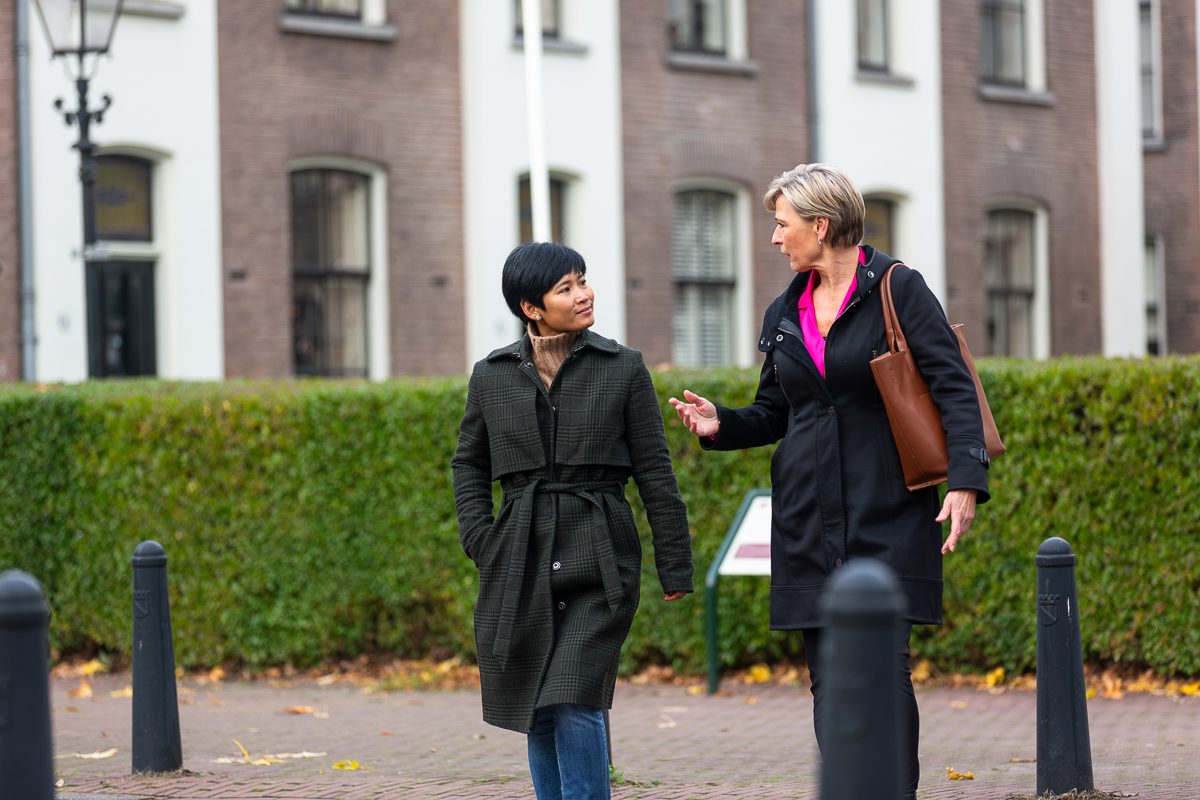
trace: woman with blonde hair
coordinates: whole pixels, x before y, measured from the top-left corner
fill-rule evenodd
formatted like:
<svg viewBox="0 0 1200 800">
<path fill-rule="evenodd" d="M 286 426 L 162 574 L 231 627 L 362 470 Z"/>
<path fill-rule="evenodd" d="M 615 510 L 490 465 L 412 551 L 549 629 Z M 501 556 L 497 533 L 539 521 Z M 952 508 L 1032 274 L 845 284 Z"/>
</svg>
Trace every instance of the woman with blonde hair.
<svg viewBox="0 0 1200 800">
<path fill-rule="evenodd" d="M 777 223 L 771 243 L 779 245 L 796 277 L 766 311 L 758 347 L 765 357 L 754 404 L 738 409 L 723 408 L 688 391 L 669 401 L 706 450 L 735 450 L 781 442 L 772 460 L 771 629 L 802 631 L 814 698 L 814 722 L 820 747 L 829 735 L 823 713 L 828 676 L 821 673 L 819 654 L 823 641 L 819 600 L 833 572 L 850 559 L 870 556 L 889 564 L 907 598 L 907 614 L 895 641 L 895 673 L 902 695 L 901 797 L 914 798 L 919 778 L 918 746 L 919 716 L 908 666 L 911 625 L 942 623 L 942 556 L 953 550 L 973 521 L 976 504 L 988 501 L 987 455 L 975 385 L 941 307 L 919 272 L 899 264 L 892 273 L 891 286 L 897 313 L 913 356 L 941 412 L 949 454 L 948 492 L 941 503 L 936 486 L 908 492 L 892 432 L 869 362 L 888 350 L 879 293 L 881 279 L 896 259 L 860 242 L 864 232 L 865 203 L 851 179 L 836 166 L 804 163 L 772 180 L 763 201 Z M 950 536 L 942 543 L 942 521 L 951 520 Z"/>
</svg>

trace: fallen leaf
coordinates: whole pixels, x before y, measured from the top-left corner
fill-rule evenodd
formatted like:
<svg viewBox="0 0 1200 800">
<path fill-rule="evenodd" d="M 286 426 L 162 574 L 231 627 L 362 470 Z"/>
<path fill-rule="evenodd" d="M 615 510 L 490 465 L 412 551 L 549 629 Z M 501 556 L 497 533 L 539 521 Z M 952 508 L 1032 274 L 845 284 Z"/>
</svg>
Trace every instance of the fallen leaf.
<svg viewBox="0 0 1200 800">
<path fill-rule="evenodd" d="M 195 704 L 195 698 L 189 697 L 182 697 L 184 698 L 179 698 L 178 703 L 181 705 L 191 705 Z"/>
<path fill-rule="evenodd" d="M 177 694 L 183 696 L 188 696 L 193 694 L 193 691 L 189 688 L 185 686 L 177 686 Z"/>
<path fill-rule="evenodd" d="M 114 738 L 115 736 L 114 734 L 102 731 L 102 736 L 108 738 Z"/>
<path fill-rule="evenodd" d="M 393 735 L 391 731 L 384 731 L 380 733 L 380 736 L 389 736 Z"/>
<path fill-rule="evenodd" d="M 327 752 L 314 752 L 304 751 L 299 753 L 264 754 L 262 758 L 273 759 L 303 759 L 327 756 Z"/>
<path fill-rule="evenodd" d="M 1009 761 L 1011 763 L 1034 763 L 1038 760 L 1035 758 L 1010 758 Z"/>
<path fill-rule="evenodd" d="M 68 690 L 68 697 L 77 698 L 87 698 L 91 697 L 93 693 L 91 687 L 85 679 L 81 678 L 80 682 L 80 686 L 74 689 Z"/>
<path fill-rule="evenodd" d="M 435 753 L 437 752 L 437 748 L 429 748 L 429 750 L 431 753 Z"/>
<path fill-rule="evenodd" d="M 1006 672 L 1003 667 L 998 667 L 989 672 L 985 678 L 985 685 L 990 688 L 999 686 L 1004 683 Z"/>
<path fill-rule="evenodd" d="M 1200 694 L 1200 682 L 1197 682 L 1181 686 L 1179 690 L 1182 694 L 1190 696 Z"/>
<path fill-rule="evenodd" d="M 931 662 L 927 659 L 922 659 L 911 673 L 911 680 L 916 683 L 922 683 L 928 681 L 931 676 Z"/>
<path fill-rule="evenodd" d="M 962 709 L 968 707 L 969 701 L 952 701 L 950 704 L 952 708 L 958 709 Z"/>
<path fill-rule="evenodd" d="M 104 698 L 98 696 L 94 696 L 90 698 L 92 703 L 100 703 L 104 702 Z"/>
<path fill-rule="evenodd" d="M 974 780 L 975 776 L 970 772 L 957 772 L 954 767 L 947 767 L 947 780 Z"/>
<path fill-rule="evenodd" d="M 666 713 L 660 715 L 663 719 L 663 721 L 655 722 L 654 727 L 662 729 L 673 728 L 677 727 L 677 722 Z"/>
<path fill-rule="evenodd" d="M 226 674 L 222 667 L 218 666 L 209 671 L 208 677 L 211 682 L 219 682 L 225 678 Z"/>
<path fill-rule="evenodd" d="M 232 740 L 238 747 L 241 752 L 246 763 L 249 763 L 249 752 L 244 747 L 241 743 L 236 740 Z"/>
<path fill-rule="evenodd" d="M 60 779 L 56 781 L 55 786 L 57 788 L 62 788 L 64 785 L 64 779 Z"/>
<path fill-rule="evenodd" d="M 757 701 L 757 696 L 752 695 L 746 699 L 745 704 L 755 704 Z"/>
<path fill-rule="evenodd" d="M 475 734 L 471 737 L 476 740 L 481 740 L 486 739 L 486 735 L 482 734 Z"/>
<path fill-rule="evenodd" d="M 252 765 L 256 765 L 265 766 L 276 763 L 285 763 L 281 760 L 277 759 L 271 759 L 262 758 L 254 760 L 247 762 Z"/>
<path fill-rule="evenodd" d="M 291 682 L 284 680 L 275 679 L 268 682 L 268 683 L 272 688 L 281 689 L 291 688 Z"/>
<path fill-rule="evenodd" d="M 80 672 L 86 676 L 91 676 L 97 673 L 108 672 L 108 667 L 99 660 L 98 659 L 94 659 L 80 667 Z"/>
<path fill-rule="evenodd" d="M 319 677 L 316 682 L 318 686 L 325 687 L 337 682 L 339 676 L 332 674 Z"/>
<path fill-rule="evenodd" d="M 176 667 L 175 671 L 175 675 L 177 679 L 181 679 L 184 677 L 185 673 L 184 669 L 181 667 Z"/>
<path fill-rule="evenodd" d="M 704 693 L 704 687 L 701 685 L 692 685 L 687 688 L 687 693 L 690 695 L 698 695 Z"/>
<path fill-rule="evenodd" d="M 294 706 L 283 709 L 285 713 L 301 715 L 306 714 L 315 714 L 316 710 L 310 706 Z"/>
<path fill-rule="evenodd" d="M 1085 699 L 1091 699 L 1095 697 L 1097 693 L 1096 689 L 1092 688 L 1088 688 L 1085 693 Z"/>
<path fill-rule="evenodd" d="M 213 705 L 218 707 L 222 707 L 227 704 L 223 701 L 219 700 L 212 692 L 208 692 L 207 695 L 211 700 Z"/>
<path fill-rule="evenodd" d="M 104 751 L 98 751 L 87 754 L 83 754 L 75 753 L 74 755 L 79 758 L 90 759 L 105 759 L 113 756 L 118 752 L 118 748 L 111 748 Z"/>
<path fill-rule="evenodd" d="M 80 708 L 73 706 L 68 706 L 63 709 L 68 712 L 77 712 L 75 713 L 82 712 Z"/>
<path fill-rule="evenodd" d="M 115 698 L 127 698 L 132 697 L 133 694 L 131 685 L 128 685 L 122 689 L 109 691 L 110 697 Z"/>
<path fill-rule="evenodd" d="M 225 764 L 238 763 L 244 763 L 240 760 L 227 757 L 223 757 L 216 759 L 211 763 Z"/>
<path fill-rule="evenodd" d="M 667 706 L 665 707 L 660 707 L 657 709 L 661 712 L 668 714 L 687 713 L 690 709 L 690 707 L 684 706 Z"/>
<path fill-rule="evenodd" d="M 734 692 L 727 690 L 721 689 L 714 693 L 714 696 L 721 697 L 725 697 L 734 696 Z"/>
<path fill-rule="evenodd" d="M 771 672 L 770 667 L 765 664 L 757 664 L 748 669 L 748 679 L 755 683 L 764 683 L 769 681 L 771 677 Z"/>
<path fill-rule="evenodd" d="M 334 768 L 340 770 L 349 770 L 374 769 L 371 767 L 363 766 L 358 763 L 360 762 L 349 760 L 344 760 L 338 762 L 333 765 Z"/>
</svg>

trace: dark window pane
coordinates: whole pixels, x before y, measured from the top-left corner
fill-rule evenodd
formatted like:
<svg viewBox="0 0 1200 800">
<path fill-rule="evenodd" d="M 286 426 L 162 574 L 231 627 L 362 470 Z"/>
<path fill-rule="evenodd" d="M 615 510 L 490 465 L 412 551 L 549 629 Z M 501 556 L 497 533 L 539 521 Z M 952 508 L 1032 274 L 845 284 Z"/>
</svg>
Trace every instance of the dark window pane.
<svg viewBox="0 0 1200 800">
<path fill-rule="evenodd" d="M 361 18 L 361 0 L 285 0 L 285 5 L 288 10 L 297 12 Z"/>
<path fill-rule="evenodd" d="M 1033 303 L 1035 291 L 1035 276 L 1036 250 L 1034 238 L 1034 215 L 1028 212 L 1013 210 L 998 210 L 989 212 L 986 247 L 986 268 L 989 313 L 988 320 L 989 354 L 996 356 L 1029 357 L 1033 356 Z"/>
<path fill-rule="evenodd" d="M 894 255 L 893 244 L 893 231 L 894 203 L 886 199 L 874 198 L 865 199 L 866 211 L 863 244 L 871 246 L 889 255 Z"/>
<path fill-rule="evenodd" d="M 90 373 L 94 378 L 146 376 L 156 374 L 156 363 L 153 264 L 148 262 L 115 262 L 91 262 L 88 267 Z"/>
<path fill-rule="evenodd" d="M 887 71 L 889 67 L 887 48 L 887 0 L 857 0 L 858 44 L 858 65 L 865 69 Z"/>
<path fill-rule="evenodd" d="M 559 5 L 558 0 L 541 0 L 542 29 L 544 38 L 558 38 L 560 34 Z M 522 0 L 514 0 L 515 14 L 515 31 L 518 36 L 523 36 L 523 19 Z"/>
<path fill-rule="evenodd" d="M 563 214 L 566 189 L 566 181 L 554 178 L 550 178 L 550 220 L 552 241 L 563 242 L 566 237 Z M 521 244 L 533 241 L 533 230 L 530 180 L 527 175 L 519 181 L 519 236 Z"/>
<path fill-rule="evenodd" d="M 1025 86 L 1024 7 L 1023 0 L 982 0 L 981 6 L 982 56 L 982 75 L 985 81 L 1006 85 Z"/>
<path fill-rule="evenodd" d="M 1157 133 L 1156 110 L 1156 99 L 1154 90 L 1155 74 L 1154 76 L 1155 64 L 1153 41 L 1153 18 L 1151 2 L 1143 0 L 1140 5 L 1140 34 L 1139 39 L 1141 74 L 1141 113 L 1143 137 L 1153 137 Z"/>
<path fill-rule="evenodd" d="M 305 170 L 292 173 L 293 347 L 295 372 L 299 375 L 350 376 L 367 376 L 367 289 L 370 266 L 369 177 L 341 170 Z"/>
<path fill-rule="evenodd" d="M 150 241 L 152 237 L 151 194 L 151 176 L 152 164 L 145 160 L 122 156 L 99 156 L 97 160 L 97 178 L 94 191 L 96 236 L 100 239 L 131 240 Z"/>
<path fill-rule="evenodd" d="M 723 0 L 671 0 L 670 15 L 672 45 L 675 50 L 702 52 L 716 54 L 724 54 L 726 50 L 725 33 L 725 10 Z"/>
</svg>

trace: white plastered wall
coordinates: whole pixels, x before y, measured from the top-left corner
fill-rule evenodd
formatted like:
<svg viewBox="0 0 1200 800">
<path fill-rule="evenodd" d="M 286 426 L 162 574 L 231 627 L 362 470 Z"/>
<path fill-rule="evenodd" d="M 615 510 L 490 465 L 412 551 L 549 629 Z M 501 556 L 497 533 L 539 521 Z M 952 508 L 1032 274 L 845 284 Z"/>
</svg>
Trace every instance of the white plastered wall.
<svg viewBox="0 0 1200 800">
<path fill-rule="evenodd" d="M 157 370 L 161 377 L 181 379 L 221 379 L 224 373 L 219 165 L 216 0 L 187 0 L 185 14 L 178 19 L 125 15 L 118 21 L 110 54 L 101 58 L 90 88 L 90 102 L 98 107 L 104 94 L 110 94 L 114 101 L 101 124 L 92 126 L 92 137 L 106 153 L 125 153 L 151 159 L 156 164 L 152 188 L 154 241 L 139 254 L 155 261 Z M 80 381 L 88 378 L 85 275 L 82 257 L 82 191 L 78 176 L 77 126 L 68 128 L 52 102 L 62 97 L 66 108 L 75 109 L 75 88 L 60 61 L 52 61 L 42 22 L 30 1 L 30 71 L 35 299 L 38 377 L 45 381 Z M 138 256 L 138 245 L 100 243 L 115 256 Z"/>
<path fill-rule="evenodd" d="M 1102 352 L 1107 356 L 1144 355 L 1147 347 L 1144 283 L 1143 154 L 1140 116 L 1139 23 L 1137 2 L 1094 1 L 1097 123 L 1099 178 L 1099 210 L 1102 335 Z"/>
<path fill-rule="evenodd" d="M 561 0 L 562 40 L 582 46 L 570 52 L 547 46 L 543 59 L 547 160 L 552 174 L 569 176 L 566 200 L 567 244 L 579 250 L 587 261 L 589 282 L 596 291 L 596 333 L 621 341 L 625 338 L 625 290 L 618 0 Z M 514 3 L 491 0 L 463 0 L 460 7 L 462 93 L 464 137 L 464 238 L 467 286 L 467 357 L 470 364 L 519 337 L 519 326 L 500 295 L 500 272 L 509 251 L 519 243 L 518 180 L 529 170 L 523 52 L 514 42 Z"/>
<path fill-rule="evenodd" d="M 942 304 L 946 305 L 946 292 L 942 130 L 941 68 L 939 47 L 929 45 L 940 40 L 939 4 L 934 0 L 891 0 L 888 36 L 893 81 L 858 76 L 856 4 L 837 0 L 815 0 L 818 47 L 818 96 L 820 104 L 819 160 L 839 167 L 851 177 L 864 195 L 883 195 L 896 202 L 896 217 L 893 223 L 894 255 L 921 273 Z"/>
</svg>

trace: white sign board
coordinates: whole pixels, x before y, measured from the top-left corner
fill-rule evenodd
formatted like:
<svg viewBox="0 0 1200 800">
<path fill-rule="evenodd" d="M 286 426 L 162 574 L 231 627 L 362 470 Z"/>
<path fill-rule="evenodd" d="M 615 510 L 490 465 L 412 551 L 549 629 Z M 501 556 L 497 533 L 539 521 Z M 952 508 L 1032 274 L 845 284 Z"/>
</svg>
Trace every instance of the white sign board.
<svg viewBox="0 0 1200 800">
<path fill-rule="evenodd" d="M 771 495 L 759 495 L 752 500 L 718 569 L 719 575 L 770 575 L 771 519 Z"/>
</svg>

